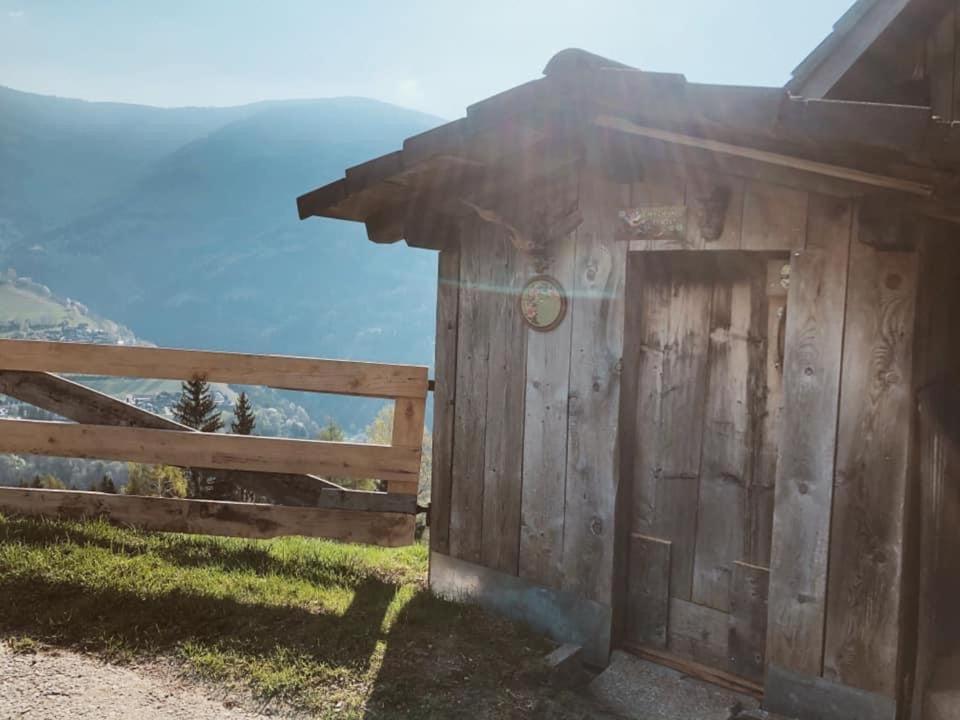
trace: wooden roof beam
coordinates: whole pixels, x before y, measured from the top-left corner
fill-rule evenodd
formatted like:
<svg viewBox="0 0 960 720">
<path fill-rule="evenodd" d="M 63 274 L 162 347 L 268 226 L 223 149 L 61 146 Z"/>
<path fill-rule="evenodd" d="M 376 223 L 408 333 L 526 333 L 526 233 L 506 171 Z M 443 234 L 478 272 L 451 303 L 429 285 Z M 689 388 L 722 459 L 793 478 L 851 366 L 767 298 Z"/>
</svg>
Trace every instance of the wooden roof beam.
<svg viewBox="0 0 960 720">
<path fill-rule="evenodd" d="M 624 118 L 601 115 L 592 120 L 595 127 L 633 137 L 642 138 L 729 158 L 738 158 L 753 162 L 818 176 L 866 187 L 903 193 L 925 198 L 933 197 L 935 189 L 933 185 L 905 179 L 873 173 L 851 168 L 714 140 L 710 140 L 665 130 L 638 125 Z"/>
</svg>

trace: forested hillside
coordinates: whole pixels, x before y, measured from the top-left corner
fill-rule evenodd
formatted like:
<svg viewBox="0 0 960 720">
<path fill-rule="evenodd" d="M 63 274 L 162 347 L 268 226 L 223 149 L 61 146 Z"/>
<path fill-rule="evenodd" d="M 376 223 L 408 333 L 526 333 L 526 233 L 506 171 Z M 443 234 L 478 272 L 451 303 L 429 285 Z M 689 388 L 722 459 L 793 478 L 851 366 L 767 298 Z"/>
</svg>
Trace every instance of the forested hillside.
<svg viewBox="0 0 960 720">
<path fill-rule="evenodd" d="M 374 101 L 352 98 L 267 103 L 227 109 L 165 109 L 65 100 L 0 89 L 0 265 L 49 286 L 58 295 L 72 298 L 160 345 L 430 364 L 432 360 L 436 259 L 433 253 L 400 247 L 377 247 L 365 241 L 363 227 L 335 221 L 298 221 L 295 196 L 341 175 L 343 168 L 397 147 L 403 138 L 436 124 L 438 119 Z M 362 428 L 380 408 L 378 403 L 319 396 L 298 396 L 317 421 L 333 416 L 350 431 Z"/>
</svg>

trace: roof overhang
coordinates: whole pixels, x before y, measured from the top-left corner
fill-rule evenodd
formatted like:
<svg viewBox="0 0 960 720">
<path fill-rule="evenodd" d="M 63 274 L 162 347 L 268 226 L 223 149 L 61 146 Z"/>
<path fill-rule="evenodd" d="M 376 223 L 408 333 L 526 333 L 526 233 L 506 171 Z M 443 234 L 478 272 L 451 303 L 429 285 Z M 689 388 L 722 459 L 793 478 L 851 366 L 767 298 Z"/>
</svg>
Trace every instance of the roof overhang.
<svg viewBox="0 0 960 720">
<path fill-rule="evenodd" d="M 463 118 L 405 140 L 402 149 L 346 170 L 344 178 L 297 198 L 300 217 L 327 217 L 366 222 L 369 237 L 376 242 L 393 242 L 405 237 L 411 242 L 411 227 L 445 203 L 445 215 L 470 212 L 475 198 L 487 192 L 504 192 L 504 182 L 526 186 L 579 160 L 584 146 L 596 142 L 644 156 L 680 163 L 717 167 L 729 173 L 851 194 L 890 193 L 929 200 L 952 192 L 960 162 L 960 132 L 932 118 L 929 108 L 798 98 L 782 89 L 691 84 L 681 75 L 642 72 L 582 51 L 570 50 L 558 54 L 547 66 L 544 77 L 472 105 Z"/>
<path fill-rule="evenodd" d="M 857 0 L 835 24 L 831 32 L 794 70 L 786 88 L 793 94 L 819 99 L 830 97 L 857 65 L 879 54 L 904 52 L 915 38 L 927 35 L 948 9 L 955 7 L 955 0 Z"/>
</svg>

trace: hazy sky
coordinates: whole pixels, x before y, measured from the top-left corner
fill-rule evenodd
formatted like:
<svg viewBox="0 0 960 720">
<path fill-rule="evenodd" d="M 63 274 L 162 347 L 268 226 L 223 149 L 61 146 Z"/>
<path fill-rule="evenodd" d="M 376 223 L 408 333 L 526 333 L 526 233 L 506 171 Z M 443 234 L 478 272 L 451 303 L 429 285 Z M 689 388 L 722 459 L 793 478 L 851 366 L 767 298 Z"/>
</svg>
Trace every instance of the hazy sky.
<svg viewBox="0 0 960 720">
<path fill-rule="evenodd" d="M 553 53 L 568 46 L 580 47 L 647 70 L 681 72 L 693 81 L 777 86 L 785 83 L 791 69 L 818 43 L 852 0 L 566 0 L 499 0 L 464 2 L 437 0 L 267 0 L 0 0 L 0 84 L 46 94 L 162 105 L 230 105 L 257 100 L 348 95 L 372 97 L 452 118 L 462 115 L 465 105 L 538 76 Z"/>
</svg>

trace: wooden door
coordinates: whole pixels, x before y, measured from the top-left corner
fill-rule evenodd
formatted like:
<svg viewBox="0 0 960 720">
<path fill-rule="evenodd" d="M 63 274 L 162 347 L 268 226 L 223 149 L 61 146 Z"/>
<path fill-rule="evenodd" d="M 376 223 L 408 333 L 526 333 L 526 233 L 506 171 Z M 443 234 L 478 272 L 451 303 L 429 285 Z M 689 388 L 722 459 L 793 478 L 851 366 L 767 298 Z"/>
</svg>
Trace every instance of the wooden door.
<svg viewBox="0 0 960 720">
<path fill-rule="evenodd" d="M 754 680 L 762 680 L 766 622 L 766 604 L 781 393 L 782 332 L 789 272 L 788 259 L 756 253 L 649 253 L 632 253 L 628 269 L 622 437 L 624 477 L 630 479 L 630 531 L 625 606 L 625 643 L 660 651 Z"/>
</svg>

